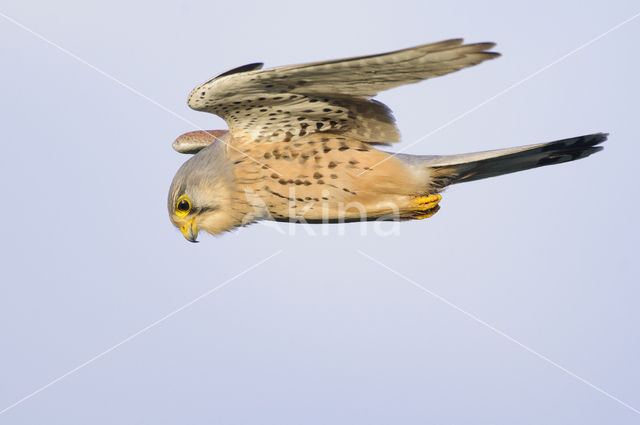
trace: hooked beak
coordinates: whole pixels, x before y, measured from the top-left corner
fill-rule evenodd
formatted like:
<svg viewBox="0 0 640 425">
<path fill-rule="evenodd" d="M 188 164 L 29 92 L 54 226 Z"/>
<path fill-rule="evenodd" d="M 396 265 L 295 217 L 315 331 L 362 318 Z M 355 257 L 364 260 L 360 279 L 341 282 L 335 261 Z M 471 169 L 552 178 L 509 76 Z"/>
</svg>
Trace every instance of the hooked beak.
<svg viewBox="0 0 640 425">
<path fill-rule="evenodd" d="M 198 231 L 197 226 L 192 219 L 184 224 L 184 225 L 180 227 L 180 230 L 185 238 L 189 241 L 195 243 L 199 242 L 197 240 Z"/>
</svg>

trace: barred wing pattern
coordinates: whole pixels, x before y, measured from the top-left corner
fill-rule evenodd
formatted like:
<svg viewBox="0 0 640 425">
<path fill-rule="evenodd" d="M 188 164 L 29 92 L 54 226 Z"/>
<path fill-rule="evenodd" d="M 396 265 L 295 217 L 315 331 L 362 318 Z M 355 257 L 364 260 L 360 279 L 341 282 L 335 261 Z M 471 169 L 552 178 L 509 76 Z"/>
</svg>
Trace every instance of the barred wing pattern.
<svg viewBox="0 0 640 425">
<path fill-rule="evenodd" d="M 246 65 L 224 73 L 194 89 L 188 99 L 189 106 L 196 110 L 213 113 L 226 120 L 235 144 L 292 141 L 314 132 L 342 135 L 371 144 L 399 142 L 400 137 L 394 118 L 389 108 L 371 98 L 381 91 L 453 72 L 499 56 L 500 54 L 488 51 L 495 43 L 462 44 L 463 39 L 454 39 L 383 54 L 289 66 L 263 70 L 260 63 Z"/>
</svg>

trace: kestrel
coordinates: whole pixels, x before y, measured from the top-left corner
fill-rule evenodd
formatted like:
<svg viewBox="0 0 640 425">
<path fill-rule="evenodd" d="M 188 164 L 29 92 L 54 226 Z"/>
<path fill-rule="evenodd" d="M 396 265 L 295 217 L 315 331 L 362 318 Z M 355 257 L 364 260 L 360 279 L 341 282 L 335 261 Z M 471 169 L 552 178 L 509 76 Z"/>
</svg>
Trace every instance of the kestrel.
<svg viewBox="0 0 640 425">
<path fill-rule="evenodd" d="M 540 144 L 475 153 L 445 156 L 395 154 L 379 150 L 376 146 L 399 142 L 400 136 L 390 109 L 372 98 L 381 91 L 453 72 L 500 56 L 490 50 L 495 43 L 464 44 L 462 39 L 454 39 L 381 54 L 262 70 L 263 63 L 254 63 L 230 70 L 195 88 L 189 96 L 188 105 L 193 109 L 217 114 L 227 122 L 229 130 L 191 132 L 178 137 L 173 146 L 178 152 L 194 154 L 177 172 L 169 190 L 168 207 L 171 221 L 189 241 L 195 242 L 199 230 L 217 234 L 264 219 L 307 223 L 420 219 L 430 217 L 438 211 L 441 192 L 446 186 L 583 158 L 603 148 L 598 146 L 608 135 L 600 133 Z"/>
</svg>

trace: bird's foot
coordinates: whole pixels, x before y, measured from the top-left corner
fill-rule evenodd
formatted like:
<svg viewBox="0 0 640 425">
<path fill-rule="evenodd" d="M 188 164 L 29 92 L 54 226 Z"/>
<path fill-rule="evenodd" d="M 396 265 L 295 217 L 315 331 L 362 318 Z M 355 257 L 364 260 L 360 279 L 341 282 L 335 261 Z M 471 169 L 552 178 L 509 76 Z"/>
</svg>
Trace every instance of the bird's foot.
<svg viewBox="0 0 640 425">
<path fill-rule="evenodd" d="M 411 210 L 414 214 L 413 218 L 418 219 L 423 219 L 431 217 L 438 212 L 440 208 L 438 204 L 443 197 L 439 194 L 433 194 L 426 196 L 422 196 L 414 198 L 410 203 L 409 206 Z"/>
</svg>

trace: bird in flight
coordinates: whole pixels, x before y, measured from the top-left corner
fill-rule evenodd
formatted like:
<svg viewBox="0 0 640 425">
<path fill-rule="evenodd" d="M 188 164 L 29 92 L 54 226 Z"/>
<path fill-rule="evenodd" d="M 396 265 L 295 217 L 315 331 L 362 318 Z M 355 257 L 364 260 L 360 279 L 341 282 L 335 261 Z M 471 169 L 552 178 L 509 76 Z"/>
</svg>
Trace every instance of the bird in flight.
<svg viewBox="0 0 640 425">
<path fill-rule="evenodd" d="M 214 235 L 264 219 L 294 222 L 317 223 L 380 220 L 405 220 L 429 218 L 438 211 L 443 189 L 450 185 L 580 159 L 600 150 L 608 135 L 599 133 L 539 144 L 483 152 L 443 156 L 394 154 L 377 148 L 400 141 L 400 135 L 390 108 L 372 98 L 383 90 L 451 73 L 500 56 L 490 50 L 495 43 L 463 44 L 463 39 L 454 39 L 382 54 L 266 69 L 259 63 L 248 64 L 221 74 L 194 89 L 188 97 L 188 105 L 195 110 L 216 114 L 227 122 L 229 130 L 194 131 L 180 136 L 172 146 L 179 152 L 193 155 L 176 173 L 169 191 L 168 208 L 171 221 L 189 241 L 195 242 L 200 229 Z"/>
</svg>

